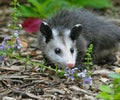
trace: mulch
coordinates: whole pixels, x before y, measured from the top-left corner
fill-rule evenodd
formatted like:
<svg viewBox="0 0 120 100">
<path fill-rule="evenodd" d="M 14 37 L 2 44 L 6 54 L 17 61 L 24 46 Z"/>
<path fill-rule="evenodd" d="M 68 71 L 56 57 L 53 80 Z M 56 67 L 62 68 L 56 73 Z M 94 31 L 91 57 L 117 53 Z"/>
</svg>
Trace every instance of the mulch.
<svg viewBox="0 0 120 100">
<path fill-rule="evenodd" d="M 30 57 L 30 61 L 34 61 L 40 64 L 43 58 L 41 52 L 37 49 L 36 44 L 36 37 L 34 37 L 26 33 L 25 33 L 24 29 L 19 31 L 20 35 L 20 38 L 22 42 L 23 46 L 23 50 L 22 48 L 21 52 L 23 59 L 23 60 L 19 60 L 15 58 L 10 59 L 6 57 L 1 63 L 0 68 L 0 100 L 97 100 L 96 95 L 99 91 L 99 85 L 108 83 L 106 84 L 112 85 L 112 79 L 107 76 L 107 74 L 116 72 L 115 71 L 115 67 L 116 68 L 120 67 L 118 66 L 119 60 L 117 64 L 117 65 L 112 66 L 108 65 L 101 66 L 95 65 L 93 65 L 93 69 L 91 70 L 92 74 L 93 84 L 92 86 L 87 85 L 85 86 L 82 85 L 82 81 L 78 79 L 76 79 L 73 81 L 68 81 L 66 77 L 64 77 L 60 78 L 55 72 L 48 69 L 41 70 L 41 68 L 37 66 L 28 63 L 27 66 L 24 60 L 24 58 L 26 58 L 28 54 Z M 1 43 L 6 35 L 10 35 L 14 32 L 10 28 L 9 30 L 8 25 L 12 23 L 13 20 L 10 16 L 11 10 L 8 5 L 1 5 L 0 8 L 0 43 Z M 24 20 L 20 18 L 19 22 L 21 23 Z M 7 0 L 3 0 L 8 3 Z M 106 14 L 110 17 L 111 15 Z"/>
</svg>

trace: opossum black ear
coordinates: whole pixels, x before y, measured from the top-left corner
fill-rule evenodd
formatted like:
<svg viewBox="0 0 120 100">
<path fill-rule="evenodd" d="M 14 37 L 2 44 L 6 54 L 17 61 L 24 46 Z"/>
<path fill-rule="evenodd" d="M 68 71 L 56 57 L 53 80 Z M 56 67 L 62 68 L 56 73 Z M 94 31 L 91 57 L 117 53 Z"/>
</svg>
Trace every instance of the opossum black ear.
<svg viewBox="0 0 120 100">
<path fill-rule="evenodd" d="M 40 27 L 40 31 L 45 38 L 46 39 L 46 43 L 47 43 L 54 37 L 52 35 L 52 31 L 48 24 L 45 22 L 43 22 Z"/>
<path fill-rule="evenodd" d="M 71 30 L 70 37 L 73 41 L 77 39 L 78 38 L 82 31 L 82 25 L 80 24 L 76 24 Z"/>
</svg>

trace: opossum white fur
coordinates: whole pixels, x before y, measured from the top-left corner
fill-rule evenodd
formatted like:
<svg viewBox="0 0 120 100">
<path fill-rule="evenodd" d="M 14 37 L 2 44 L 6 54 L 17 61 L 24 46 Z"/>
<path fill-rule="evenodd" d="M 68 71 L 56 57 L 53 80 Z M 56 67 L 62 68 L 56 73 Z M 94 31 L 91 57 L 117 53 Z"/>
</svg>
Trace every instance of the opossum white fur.
<svg viewBox="0 0 120 100">
<path fill-rule="evenodd" d="M 82 10 L 69 10 L 71 11 L 63 10 L 61 11 L 56 14 L 51 18 L 42 23 L 40 29 L 40 33 L 38 39 L 39 47 L 43 53 L 52 63 L 56 64 L 61 67 L 74 67 L 76 63 L 77 65 L 81 64 L 85 55 L 87 48 L 90 43 L 92 43 L 94 47 L 93 54 L 93 62 L 97 64 L 107 63 L 107 61 L 113 63 L 116 59 L 114 55 L 115 52 L 118 51 L 119 47 L 120 39 L 120 28 L 117 26 L 104 20 L 105 19 L 99 19 L 99 16 L 96 15 L 84 9 L 80 9 Z M 56 50 L 57 48 L 58 50 L 58 51 Z"/>
</svg>

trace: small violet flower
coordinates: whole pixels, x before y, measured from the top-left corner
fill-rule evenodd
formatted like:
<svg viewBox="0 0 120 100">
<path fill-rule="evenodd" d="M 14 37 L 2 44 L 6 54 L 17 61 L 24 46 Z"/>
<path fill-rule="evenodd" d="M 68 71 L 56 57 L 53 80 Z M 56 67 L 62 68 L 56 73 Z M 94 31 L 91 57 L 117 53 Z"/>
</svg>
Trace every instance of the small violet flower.
<svg viewBox="0 0 120 100">
<path fill-rule="evenodd" d="M 17 48 L 17 49 L 21 49 L 22 46 L 21 46 L 19 38 L 16 38 Z"/>
<path fill-rule="evenodd" d="M 91 76 L 86 77 L 88 76 L 86 76 L 87 72 L 86 68 L 83 72 L 77 74 L 79 75 L 76 76 L 82 77 L 83 81 L 83 85 L 87 84 L 92 85 L 92 80 Z"/>
<path fill-rule="evenodd" d="M 0 50 L 4 50 L 6 41 L 10 38 L 7 36 L 6 36 L 2 42 L 2 45 L 0 46 Z"/>
<path fill-rule="evenodd" d="M 88 84 L 91 86 L 92 84 L 92 79 L 90 75 L 89 77 L 85 77 L 81 78 L 83 79 L 83 85 Z"/>
<path fill-rule="evenodd" d="M 4 48 L 5 46 L 6 41 L 11 38 L 8 36 L 6 36 L 2 42 L 2 43 L 1 47 Z"/>
<path fill-rule="evenodd" d="M 2 62 L 4 57 L 2 56 L 0 56 L 0 62 Z"/>
<path fill-rule="evenodd" d="M 3 50 L 4 49 L 4 45 L 1 45 L 0 48 L 0 50 Z"/>
<path fill-rule="evenodd" d="M 2 51 L 6 49 L 9 49 L 10 47 L 11 46 L 6 43 L 8 40 L 13 38 L 13 36 L 9 37 L 11 36 L 5 36 L 3 41 L 2 42 L 0 47 L 0 51 Z M 17 49 L 21 49 L 21 46 L 19 38 L 19 33 L 17 29 L 13 34 L 15 39 L 16 39 Z M 4 57 L 5 56 L 1 54 L 0 57 L 0 63 L 3 59 Z M 12 44 L 12 48 L 16 47 L 14 46 L 16 45 Z"/>
<path fill-rule="evenodd" d="M 7 35 L 4 39 L 4 41 L 6 41 L 11 38 L 8 36 Z"/>
<path fill-rule="evenodd" d="M 76 68 L 71 69 L 67 68 L 65 70 L 65 74 L 63 74 L 69 78 L 69 79 L 73 81 L 74 79 L 74 73 L 79 69 L 75 67 Z"/>
<path fill-rule="evenodd" d="M 17 29 L 14 33 L 14 37 L 16 38 L 17 49 L 21 49 L 22 46 L 21 46 L 19 38 L 19 33 Z"/>
<path fill-rule="evenodd" d="M 90 84 L 88 85 L 92 85 L 92 80 L 91 76 L 87 76 L 86 73 L 87 75 L 87 70 L 85 69 L 84 71 L 77 74 L 77 76 L 82 78 L 83 82 L 83 85 Z M 66 68 L 65 70 L 65 74 L 64 75 L 68 77 L 68 79 L 72 80 L 73 82 L 74 78 L 74 74 L 77 70 L 78 71 L 80 70 L 76 67 L 72 69 L 70 69 Z"/>
<path fill-rule="evenodd" d="M 14 33 L 14 35 L 17 39 L 19 35 L 18 30 L 17 29 Z"/>
<path fill-rule="evenodd" d="M 2 45 L 0 47 L 0 51 L 4 50 L 5 48 L 5 43 L 9 38 L 7 35 L 2 42 Z M 0 62 L 3 60 L 4 56 L 2 55 L 0 55 Z"/>
<path fill-rule="evenodd" d="M 72 71 L 70 72 L 74 73 L 78 70 L 80 70 L 76 67 L 70 70 Z"/>
</svg>

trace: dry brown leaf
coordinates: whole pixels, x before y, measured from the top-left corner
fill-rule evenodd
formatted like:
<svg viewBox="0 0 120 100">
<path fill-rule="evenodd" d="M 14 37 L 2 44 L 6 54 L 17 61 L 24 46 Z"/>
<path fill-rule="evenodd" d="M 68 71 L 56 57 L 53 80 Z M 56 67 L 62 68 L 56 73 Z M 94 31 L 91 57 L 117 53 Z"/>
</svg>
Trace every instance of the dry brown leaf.
<svg viewBox="0 0 120 100">
<path fill-rule="evenodd" d="M 120 68 L 116 68 L 114 69 L 116 73 L 120 73 Z"/>
<path fill-rule="evenodd" d="M 20 44 L 23 46 L 21 47 L 28 48 L 29 44 L 28 46 L 28 42 L 24 41 L 25 40 L 20 39 Z"/>
</svg>

